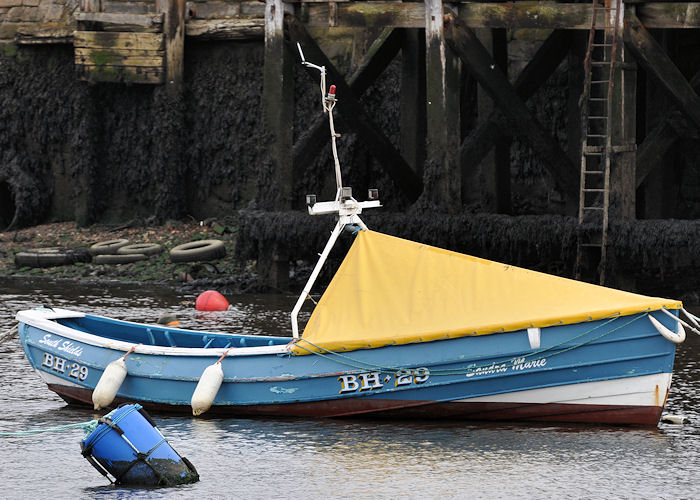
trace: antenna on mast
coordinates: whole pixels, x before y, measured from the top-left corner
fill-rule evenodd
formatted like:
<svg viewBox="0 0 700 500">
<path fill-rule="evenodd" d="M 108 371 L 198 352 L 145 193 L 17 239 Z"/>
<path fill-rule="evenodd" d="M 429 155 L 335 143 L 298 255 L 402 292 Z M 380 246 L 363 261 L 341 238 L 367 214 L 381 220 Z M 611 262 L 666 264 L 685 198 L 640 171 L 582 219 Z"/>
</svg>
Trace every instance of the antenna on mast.
<svg viewBox="0 0 700 500">
<path fill-rule="evenodd" d="M 359 202 L 352 197 L 352 188 L 343 186 L 335 139 L 341 135 L 335 132 L 333 116 L 333 109 L 338 101 L 336 97 L 336 86 L 332 85 L 326 91 L 326 68 L 306 61 L 300 44 L 297 41 L 297 46 L 303 67 L 315 69 L 320 72 L 320 80 L 321 100 L 324 113 L 328 113 L 332 149 L 334 160 L 337 192 L 334 201 L 324 202 L 317 202 L 316 195 L 307 195 L 306 199 L 309 215 L 337 214 L 338 220 L 323 251 L 291 313 L 292 331 L 294 338 L 299 338 L 299 333 L 297 317 L 299 312 L 313 285 L 336 240 L 344 228 L 349 225 L 355 225 L 364 230 L 368 229 L 359 216 L 364 208 L 375 208 L 380 206 L 377 189 L 369 189 L 369 201 Z"/>
</svg>

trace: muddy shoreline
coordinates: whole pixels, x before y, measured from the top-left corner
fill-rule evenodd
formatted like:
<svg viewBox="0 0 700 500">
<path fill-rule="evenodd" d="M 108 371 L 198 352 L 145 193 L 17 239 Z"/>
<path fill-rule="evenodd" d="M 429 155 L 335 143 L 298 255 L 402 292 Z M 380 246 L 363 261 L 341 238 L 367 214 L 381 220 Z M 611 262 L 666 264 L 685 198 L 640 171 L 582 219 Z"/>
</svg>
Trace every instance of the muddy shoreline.
<svg viewBox="0 0 700 500">
<path fill-rule="evenodd" d="M 119 226 L 95 225 L 79 229 L 74 222 L 53 223 L 0 233 L 0 276 L 26 277 L 98 283 L 107 282 L 136 283 L 171 287 L 186 293 L 196 293 L 208 289 L 215 289 L 228 294 L 299 291 L 305 282 L 333 224 L 332 218 L 314 218 L 303 212 L 268 212 L 247 210 L 219 219 L 170 221 L 158 226 L 148 220 L 136 219 Z M 574 218 L 562 216 L 505 216 L 493 214 L 465 214 L 461 215 L 433 214 L 386 213 L 366 215 L 365 220 L 370 228 L 392 235 L 508 264 L 569 278 L 573 277 L 577 225 Z M 688 305 L 700 304 L 700 275 L 695 271 L 700 263 L 700 221 L 657 220 L 653 221 L 612 221 L 609 239 L 614 250 L 610 265 L 610 286 L 640 293 L 681 299 Z M 163 253 L 135 263 L 115 265 L 84 263 L 45 268 L 18 267 L 14 261 L 14 254 L 30 249 L 51 247 L 86 248 L 95 243 L 123 237 L 133 243 L 158 243 L 164 247 Z M 276 290 L 258 281 L 256 262 L 262 248 L 274 246 L 290 259 L 290 290 Z M 172 263 L 167 252 L 176 245 L 201 239 L 219 239 L 225 243 L 226 256 L 213 261 Z M 345 234 L 338 242 L 320 276 L 315 291 L 321 291 L 331 278 L 353 239 Z"/>
<path fill-rule="evenodd" d="M 134 220 L 118 226 L 96 225 L 79 229 L 74 222 L 64 222 L 44 224 L 15 231 L 0 232 L 0 276 L 24 277 L 86 283 L 104 283 L 108 282 L 135 283 L 169 287 L 193 292 L 214 286 L 224 288 L 230 293 L 242 293 L 260 291 L 254 274 L 235 258 L 236 223 L 234 219 L 169 221 L 162 225 L 152 225 L 146 220 Z M 164 251 L 145 260 L 127 264 L 97 264 L 90 262 L 77 262 L 73 264 L 50 267 L 33 267 L 16 265 L 14 257 L 16 253 L 39 248 L 88 249 L 92 244 L 113 239 L 126 239 L 133 243 L 156 243 L 163 246 Z M 211 261 L 172 263 L 168 251 L 175 246 L 188 242 L 203 239 L 216 239 L 224 241 L 227 256 Z"/>
</svg>

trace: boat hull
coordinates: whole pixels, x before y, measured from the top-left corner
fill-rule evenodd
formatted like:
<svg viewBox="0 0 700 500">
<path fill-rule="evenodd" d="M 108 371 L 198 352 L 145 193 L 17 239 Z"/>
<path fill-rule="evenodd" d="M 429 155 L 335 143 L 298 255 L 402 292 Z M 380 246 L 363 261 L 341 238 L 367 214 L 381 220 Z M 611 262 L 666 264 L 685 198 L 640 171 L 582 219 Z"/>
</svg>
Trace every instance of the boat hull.
<svg viewBox="0 0 700 500">
<path fill-rule="evenodd" d="M 512 393 L 503 398 L 493 397 L 475 398 L 451 402 L 369 399 L 346 399 L 300 403 L 253 405 L 216 405 L 206 414 L 211 417 L 258 416 L 289 417 L 319 417 L 332 418 L 366 416 L 374 418 L 471 420 L 478 421 L 517 421 L 616 424 L 651 426 L 658 424 L 670 384 L 671 374 L 661 374 L 655 377 L 637 377 L 623 380 L 636 386 L 629 392 L 620 392 L 628 389 L 621 388 L 618 380 L 603 383 L 585 384 L 575 384 L 557 387 L 557 391 L 580 394 L 582 398 L 575 402 L 551 402 L 570 397 L 545 390 L 539 392 L 539 401 L 534 401 L 525 393 Z M 67 385 L 55 380 L 48 383 L 48 387 L 69 403 L 91 405 L 92 390 L 73 385 Z M 191 414 L 190 406 L 153 402 L 143 402 L 148 409 L 170 413 Z M 131 400 L 116 398 L 115 404 L 127 403 Z M 608 388 L 614 389 L 616 394 L 610 396 Z M 619 404 L 626 399 L 630 404 Z"/>
<path fill-rule="evenodd" d="M 535 347 L 527 331 L 521 331 L 323 355 L 290 356 L 286 345 L 234 349 L 223 361 L 224 381 L 207 416 L 370 417 L 502 421 L 506 420 L 641 425 L 657 425 L 671 382 L 675 345 L 662 338 L 644 315 L 547 328 L 538 333 L 540 345 Z M 69 402 L 91 404 L 92 391 L 108 363 L 123 355 L 130 343 L 122 340 L 118 342 L 48 321 L 34 322 L 21 322 L 20 337 L 31 364 L 52 390 Z M 139 346 L 127 359 L 128 374 L 113 404 L 135 401 L 152 410 L 191 414 L 190 399 L 201 373 L 221 355 L 222 349 L 197 349 Z M 672 328 L 673 320 L 659 313 L 655 317 Z"/>
</svg>

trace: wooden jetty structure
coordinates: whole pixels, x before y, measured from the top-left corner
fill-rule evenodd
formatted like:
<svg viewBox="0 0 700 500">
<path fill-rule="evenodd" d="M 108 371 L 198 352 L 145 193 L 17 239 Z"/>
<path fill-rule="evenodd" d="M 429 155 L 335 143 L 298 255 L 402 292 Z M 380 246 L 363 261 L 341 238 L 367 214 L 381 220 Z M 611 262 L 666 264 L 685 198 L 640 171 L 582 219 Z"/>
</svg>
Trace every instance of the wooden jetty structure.
<svg viewBox="0 0 700 500">
<path fill-rule="evenodd" d="M 663 198 L 669 195 L 668 184 L 658 179 L 667 152 L 681 137 L 696 134 L 700 123 L 700 60 L 689 78 L 687 68 L 680 69 L 669 52 L 673 45 L 671 32 L 700 30 L 700 2 L 596 0 L 579 2 L 530 1 L 496 2 L 426 0 L 422 1 L 228 0 L 80 0 L 79 4 L 44 0 L 0 0 L 0 37 L 19 45 L 73 44 L 77 80 L 167 86 L 176 94 L 181 91 L 187 61 L 184 49 L 187 40 L 228 41 L 260 40 L 264 45 L 262 108 L 265 129 L 270 138 L 274 199 L 260 205 L 265 210 L 289 210 L 296 204 L 292 193 L 294 166 L 308 164 L 328 141 L 324 122 L 319 116 L 306 134 L 293 135 L 295 43 L 301 43 L 309 60 L 325 65 L 340 97 L 336 113 L 360 139 L 409 203 L 425 203 L 438 213 L 453 214 L 462 212 L 472 172 L 479 167 L 484 179 L 483 210 L 494 213 L 512 214 L 510 149 L 514 137 L 529 145 L 549 173 L 549 182 L 563 195 L 562 215 L 578 215 L 579 231 L 577 271 L 585 279 L 605 282 L 606 234 L 610 219 L 634 219 L 640 215 L 637 200 L 639 189 L 646 191 L 643 217 L 663 217 Z M 360 98 L 393 60 L 400 56 L 400 137 L 398 145 L 389 139 Z M 569 63 L 566 146 L 542 125 L 527 102 L 565 59 Z M 364 30 L 377 36 L 351 74 L 343 74 L 326 54 L 313 33 L 350 28 Z M 517 77 L 509 77 L 507 32 L 534 30 L 547 36 Z M 289 258 L 273 246 L 260 256 L 266 281 L 284 289 Z M 474 107 L 465 105 L 465 85 L 471 85 L 477 94 Z M 476 108 L 479 114 L 466 134 L 462 125 Z M 655 83 L 641 85 L 639 74 Z M 664 97 L 656 104 L 651 90 Z M 663 114 L 664 105 L 674 110 Z"/>
</svg>

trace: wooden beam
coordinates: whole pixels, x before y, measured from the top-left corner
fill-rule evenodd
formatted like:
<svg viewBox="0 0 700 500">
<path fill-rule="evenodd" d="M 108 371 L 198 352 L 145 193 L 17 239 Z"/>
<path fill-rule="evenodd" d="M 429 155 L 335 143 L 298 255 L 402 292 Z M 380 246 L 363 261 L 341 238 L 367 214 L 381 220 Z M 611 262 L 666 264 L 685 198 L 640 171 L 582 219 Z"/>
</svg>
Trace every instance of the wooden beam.
<svg viewBox="0 0 700 500">
<path fill-rule="evenodd" d="M 485 211 L 497 213 L 510 213 L 511 192 L 510 187 L 510 155 L 512 139 L 509 134 L 497 133 L 491 138 L 493 147 L 488 148 L 479 164 L 471 163 L 469 170 L 463 169 L 463 196 L 466 200 L 470 192 L 475 191 L 474 178 L 478 171 L 474 168 L 478 166 L 479 192 L 479 201 Z M 502 72 L 507 77 L 508 66 L 507 61 L 507 50 L 504 29 L 496 29 L 480 28 L 473 30 L 476 36 Z M 478 127 L 490 120 L 495 108 L 495 103 L 483 87 L 476 85 L 477 118 Z"/>
<path fill-rule="evenodd" d="M 525 1 L 496 3 L 458 2 L 459 9 L 469 27 L 476 28 L 583 29 L 589 29 L 591 24 L 592 8 L 590 4 Z M 336 26 L 359 27 L 368 27 L 379 25 L 408 28 L 425 28 L 424 4 L 384 1 L 359 2 L 339 3 L 334 9 L 334 21 Z M 331 3 L 322 3 L 304 4 L 304 14 L 301 20 L 309 27 L 329 27 Z"/>
<path fill-rule="evenodd" d="M 152 0 L 147 1 L 141 0 L 98 0 L 99 7 L 94 10 L 95 12 L 118 13 L 141 14 L 152 13 L 155 7 L 155 2 Z"/>
<path fill-rule="evenodd" d="M 682 113 L 676 109 L 671 112 L 666 114 L 665 118 L 648 133 L 643 142 L 638 149 L 637 158 L 636 181 L 636 188 L 640 187 L 651 171 L 664 163 L 666 153 L 679 138 L 678 130 L 682 130 L 688 127 L 688 123 L 683 117 Z M 691 87 L 697 92 L 700 91 L 700 70 L 693 77 L 690 82 Z"/>
<path fill-rule="evenodd" d="M 139 50 L 164 50 L 164 35 L 152 33 L 123 33 L 92 31 L 76 31 L 74 37 L 74 46 L 77 48 L 81 47 L 96 48 L 122 49 Z"/>
<path fill-rule="evenodd" d="M 460 19 L 470 28 L 547 29 L 590 29 L 592 16 L 592 8 L 590 3 L 567 3 L 523 1 L 499 3 L 463 2 L 459 4 Z"/>
<path fill-rule="evenodd" d="M 682 74 L 660 45 L 649 33 L 634 14 L 629 9 L 626 13 L 624 36 L 624 42 L 640 64 L 642 64 L 649 73 L 653 75 L 668 92 L 680 109 L 696 127 L 700 127 L 700 99 Z"/>
<path fill-rule="evenodd" d="M 610 203 L 609 214 L 610 218 L 627 219 L 636 219 L 636 127 L 637 123 L 636 112 L 637 66 L 627 48 L 622 44 L 618 48 L 619 62 L 613 70 L 611 99 L 609 105 L 607 114 L 610 125 L 611 134 L 612 156 L 610 178 Z M 625 10 L 625 18 L 628 14 L 634 15 L 628 6 Z"/>
<path fill-rule="evenodd" d="M 555 30 L 543 43 L 517 78 L 514 87 L 516 94 L 524 101 L 530 98 L 544 83 L 556 69 L 568 52 L 571 38 L 570 33 L 565 30 Z M 466 177 L 471 169 L 476 168 L 482 160 L 494 145 L 497 138 L 503 133 L 511 134 L 510 125 L 500 111 L 495 110 L 486 122 L 482 123 L 464 140 L 460 149 L 462 173 Z"/>
<path fill-rule="evenodd" d="M 288 210 L 292 207 L 291 191 L 293 183 L 292 160 L 290 154 L 293 144 L 294 86 L 292 60 L 285 46 L 284 39 L 284 2 L 280 0 L 266 0 L 265 55 L 263 73 L 263 116 L 266 132 L 270 134 L 270 149 L 273 172 L 274 196 L 266 200 L 265 207 L 270 210 Z"/>
<path fill-rule="evenodd" d="M 106 25 L 128 25 L 148 28 L 161 26 L 163 22 L 163 13 L 147 14 L 129 14 L 115 13 L 93 12 L 75 12 L 74 17 L 77 21 L 90 22 L 97 22 Z"/>
<path fill-rule="evenodd" d="M 684 2 L 661 2 L 659 3 L 642 3 L 637 6 L 637 16 L 644 26 L 648 29 L 659 28 L 666 29 L 691 28 L 695 29 L 700 28 L 700 3 Z"/>
<path fill-rule="evenodd" d="M 397 29 L 386 28 L 370 47 L 363 61 L 348 79 L 348 83 L 355 95 L 360 96 L 370 86 L 389 64 L 399 51 L 401 44 L 401 34 Z M 327 116 L 321 113 L 314 120 L 310 127 L 306 129 L 294 145 L 293 154 L 295 168 L 305 168 L 311 162 L 323 145 L 328 144 L 329 139 L 328 120 Z"/>
<path fill-rule="evenodd" d="M 269 159 L 271 166 L 271 171 L 264 167 L 260 169 L 259 188 L 257 199 L 261 208 L 276 211 L 290 210 L 292 206 L 293 164 L 291 153 L 293 145 L 294 95 L 294 77 L 291 57 L 285 46 L 284 35 L 285 6 L 283 0 L 265 0 L 265 34 L 262 109 L 266 136 L 269 146 Z M 259 249 L 257 268 L 259 281 L 278 290 L 287 290 L 289 286 L 289 255 L 283 245 L 276 243 Z M 264 184 L 267 189 L 261 189 Z"/>
<path fill-rule="evenodd" d="M 460 102 L 459 61 L 446 42 L 444 23 L 444 15 L 445 11 L 442 0 L 425 0 L 426 76 L 426 158 L 424 170 L 424 197 L 430 206 L 447 213 L 460 211 L 462 206 L 461 191 L 461 171 L 459 167 L 460 124 L 459 117 Z"/>
<path fill-rule="evenodd" d="M 189 37 L 194 37 L 207 40 L 252 40 L 264 38 L 264 19 L 247 19 L 249 18 L 237 19 L 214 19 L 210 20 L 190 19 L 186 20 L 186 35 Z"/>
<path fill-rule="evenodd" d="M 166 84 L 169 86 L 181 87 L 183 81 L 184 69 L 185 10 L 185 0 L 161 0 L 163 12 L 163 30 L 165 37 L 165 58 Z"/>
<path fill-rule="evenodd" d="M 401 87 L 399 109 L 400 107 L 400 146 L 401 154 L 418 175 L 422 177 L 426 151 L 425 139 L 426 135 L 426 94 L 425 35 L 421 29 L 415 28 L 407 28 L 401 30 L 403 34 L 403 40 L 401 48 Z"/>
<path fill-rule="evenodd" d="M 67 44 L 72 43 L 73 39 L 73 33 L 75 30 L 75 23 L 57 22 L 33 23 L 21 23 L 16 30 L 14 38 L 15 42 L 19 45 Z"/>
<path fill-rule="evenodd" d="M 592 7 L 589 2 L 579 3 L 569 3 L 525 1 L 495 3 L 485 2 L 458 2 L 459 11 L 466 25 L 471 28 L 544 29 L 567 29 L 590 30 L 592 16 Z M 313 3 L 303 2 L 301 19 L 308 27 L 362 27 L 383 26 L 409 28 L 424 28 L 424 5 L 420 3 L 388 1 L 366 1 L 341 3 L 331 2 Z M 700 28 L 700 3 L 678 3 L 652 2 L 639 4 L 637 10 L 640 18 L 648 28 Z M 601 12 L 598 25 L 604 25 L 604 13 Z"/>
<path fill-rule="evenodd" d="M 126 82 L 131 83 L 159 84 L 164 82 L 164 66 L 165 48 L 164 35 L 160 33 L 122 33 L 94 31 L 76 31 L 74 43 L 75 63 L 77 75 L 81 79 L 91 81 Z"/>
<path fill-rule="evenodd" d="M 585 80 L 584 64 L 588 41 L 589 33 L 582 31 L 568 32 L 570 36 L 570 49 L 567 56 L 567 84 L 568 88 L 567 107 L 567 153 L 574 164 L 581 162 L 582 135 L 582 119 L 580 101 Z M 577 204 L 579 200 L 571 200 Z"/>
<path fill-rule="evenodd" d="M 420 180 L 393 145 L 369 117 L 358 99 L 346 81 L 308 33 L 303 24 L 292 16 L 287 16 L 285 21 L 291 41 L 301 43 L 307 60 L 326 67 L 328 84 L 336 84 L 338 99 L 337 110 L 345 122 L 357 132 L 364 144 L 392 178 L 397 185 L 410 201 L 416 201 L 422 189 L 422 184 Z M 315 81 L 319 77 L 316 71 L 310 72 Z"/>
<path fill-rule="evenodd" d="M 137 84 L 159 84 L 164 83 L 164 75 L 162 66 L 140 67 L 119 65 L 121 66 L 80 64 L 76 64 L 76 74 L 79 79 L 92 82 L 107 82 Z"/>
<path fill-rule="evenodd" d="M 365 28 L 377 26 L 388 27 L 408 27 L 421 28 L 425 26 L 425 9 L 423 3 L 406 3 L 395 1 L 367 1 L 363 2 L 332 3 L 334 2 L 304 4 L 299 14 L 299 19 L 305 26 L 313 28 L 344 27 L 360 27 Z"/>
<path fill-rule="evenodd" d="M 511 180 L 510 175 L 512 137 L 503 135 L 496 140 L 496 146 L 494 150 L 494 170 L 489 176 L 493 184 L 494 201 L 492 208 L 496 213 L 507 214 L 512 214 Z M 507 50 L 508 46 L 506 30 L 502 28 L 492 29 L 493 59 L 506 77 L 508 74 L 508 54 Z"/>
<path fill-rule="evenodd" d="M 75 47 L 75 63 L 87 65 L 120 66 L 145 67 L 162 67 L 164 54 L 162 51 L 158 52 L 147 50 L 113 49 L 112 50 Z"/>
<path fill-rule="evenodd" d="M 471 30 L 462 24 L 453 16 L 448 16 L 446 23 L 446 35 L 448 41 L 470 72 L 498 105 L 501 111 L 509 120 L 516 133 L 529 141 L 535 151 L 544 161 L 547 168 L 564 191 L 573 195 L 578 195 L 578 171 L 553 138 L 544 133 L 541 126 L 498 68 Z M 495 139 L 498 135 L 498 125 L 490 121 L 480 133 L 484 139 Z M 490 148 L 474 142 L 471 138 L 480 139 L 474 134 L 470 134 L 469 143 L 462 147 L 462 158 L 466 149 L 474 146 L 480 149 L 480 154 L 485 154 Z"/>
</svg>

